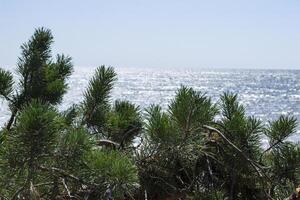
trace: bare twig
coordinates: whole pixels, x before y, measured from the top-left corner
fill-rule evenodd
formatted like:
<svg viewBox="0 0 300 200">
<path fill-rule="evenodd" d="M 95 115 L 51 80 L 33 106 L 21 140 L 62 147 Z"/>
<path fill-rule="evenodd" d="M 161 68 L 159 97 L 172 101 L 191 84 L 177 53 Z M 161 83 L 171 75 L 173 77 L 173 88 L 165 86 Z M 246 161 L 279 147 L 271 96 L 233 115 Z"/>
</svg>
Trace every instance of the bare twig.
<svg viewBox="0 0 300 200">
<path fill-rule="evenodd" d="M 110 140 L 105 139 L 101 139 L 96 141 L 97 145 L 102 146 L 113 146 L 111 147 L 116 148 L 120 146 L 120 144 Z"/>
<path fill-rule="evenodd" d="M 67 192 L 68 195 L 71 200 L 72 197 L 70 191 L 67 186 L 65 182 L 65 180 L 66 179 L 62 178 L 62 183 L 64 187 Z"/>
</svg>

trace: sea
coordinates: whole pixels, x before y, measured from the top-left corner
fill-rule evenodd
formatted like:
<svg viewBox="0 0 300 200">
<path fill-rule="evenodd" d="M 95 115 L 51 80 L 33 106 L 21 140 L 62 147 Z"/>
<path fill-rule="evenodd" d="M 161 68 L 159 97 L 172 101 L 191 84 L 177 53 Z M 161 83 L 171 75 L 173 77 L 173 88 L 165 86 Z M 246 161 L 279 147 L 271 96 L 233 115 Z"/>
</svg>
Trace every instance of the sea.
<svg viewBox="0 0 300 200">
<path fill-rule="evenodd" d="M 112 92 L 110 100 L 123 99 L 129 100 L 139 106 L 142 110 L 153 104 L 160 104 L 165 110 L 176 93 L 177 89 L 182 85 L 192 87 L 196 90 L 204 93 L 208 96 L 212 98 L 213 102 L 218 103 L 220 95 L 226 91 L 237 93 L 241 104 L 245 107 L 247 115 L 259 118 L 265 123 L 269 121 L 277 118 L 282 114 L 295 116 L 300 121 L 300 70 L 282 70 L 240 69 L 181 69 L 143 68 L 115 68 L 118 75 L 118 79 Z M 63 111 L 73 104 L 81 103 L 83 97 L 83 93 L 96 68 L 86 67 L 75 67 L 73 74 L 68 81 L 69 89 L 63 100 L 62 104 L 57 107 Z M 10 114 L 5 100 L 0 100 L 0 124 L 3 125 L 7 120 Z M 300 126 L 298 126 L 298 132 L 288 140 L 300 141 Z"/>
</svg>

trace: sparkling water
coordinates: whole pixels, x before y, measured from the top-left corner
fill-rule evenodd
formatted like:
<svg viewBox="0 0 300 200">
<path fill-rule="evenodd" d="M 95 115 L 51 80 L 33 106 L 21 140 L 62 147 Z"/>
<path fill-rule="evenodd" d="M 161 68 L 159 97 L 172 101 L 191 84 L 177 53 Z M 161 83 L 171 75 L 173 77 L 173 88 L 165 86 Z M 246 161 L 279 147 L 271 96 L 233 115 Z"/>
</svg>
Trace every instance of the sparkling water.
<svg viewBox="0 0 300 200">
<path fill-rule="evenodd" d="M 154 103 L 166 108 L 171 99 L 173 98 L 177 89 L 182 85 L 193 87 L 195 90 L 203 92 L 212 98 L 214 102 L 218 102 L 220 94 L 227 91 L 238 93 L 240 102 L 245 106 L 248 115 L 253 115 L 265 121 L 275 119 L 281 114 L 287 114 L 295 116 L 300 120 L 300 70 L 250 70 L 240 69 L 236 70 L 232 69 L 163 69 L 154 68 L 150 69 L 136 68 L 116 68 L 118 75 L 118 80 L 116 83 L 111 96 L 112 100 L 117 99 L 126 99 L 138 105 L 143 109 Z M 74 73 L 69 80 L 69 90 L 59 108 L 63 110 L 75 103 L 79 103 L 83 97 L 83 92 L 87 85 L 90 77 L 93 75 L 95 68 L 75 67 Z M 0 123 L 2 124 L 7 121 L 9 114 L 5 101 L 1 101 L 1 108 Z M 299 130 L 297 135 L 291 138 L 293 140 L 300 140 Z"/>
</svg>

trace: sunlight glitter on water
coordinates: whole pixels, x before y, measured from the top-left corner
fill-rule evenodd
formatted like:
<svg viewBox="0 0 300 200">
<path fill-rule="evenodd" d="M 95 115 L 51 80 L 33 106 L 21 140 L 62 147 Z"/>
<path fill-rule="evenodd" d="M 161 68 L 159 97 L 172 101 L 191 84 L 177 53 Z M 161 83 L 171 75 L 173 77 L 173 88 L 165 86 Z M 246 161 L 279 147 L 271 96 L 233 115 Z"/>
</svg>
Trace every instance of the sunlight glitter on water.
<svg viewBox="0 0 300 200">
<path fill-rule="evenodd" d="M 300 71 L 296 70 L 210 70 L 206 69 L 200 70 L 189 70 L 179 69 L 175 70 L 161 69 L 123 68 L 117 68 L 118 80 L 112 93 L 112 99 L 127 99 L 138 105 L 143 109 L 153 103 L 160 104 L 163 108 L 167 108 L 168 103 L 174 96 L 177 89 L 182 85 L 190 86 L 201 92 L 205 92 L 217 103 L 219 95 L 226 91 L 230 91 L 239 94 L 239 98 L 241 102 L 246 108 L 247 113 L 258 117 L 265 121 L 275 119 L 281 114 L 288 114 L 293 115 L 300 120 Z M 58 107 L 63 110 L 74 104 L 81 101 L 83 92 L 88 83 L 89 78 L 93 75 L 95 68 L 83 68 L 76 67 L 73 74 L 69 80 L 69 90 L 64 99 L 63 104 Z M 3 124 L 7 119 L 9 114 L 5 101 L 0 101 L 1 105 L 0 112 L 1 110 L 0 122 Z M 300 139 L 299 134 L 292 139 Z"/>
</svg>

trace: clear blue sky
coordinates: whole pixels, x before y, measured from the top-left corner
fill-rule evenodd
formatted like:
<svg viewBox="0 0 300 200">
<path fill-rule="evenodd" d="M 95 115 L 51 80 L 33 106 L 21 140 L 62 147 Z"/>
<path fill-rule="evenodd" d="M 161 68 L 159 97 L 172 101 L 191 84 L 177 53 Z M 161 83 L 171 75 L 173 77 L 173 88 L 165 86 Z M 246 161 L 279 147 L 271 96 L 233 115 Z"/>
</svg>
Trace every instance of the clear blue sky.
<svg viewBox="0 0 300 200">
<path fill-rule="evenodd" d="M 0 67 L 15 66 L 20 50 L 19 46 L 30 37 L 36 27 L 44 26 L 51 29 L 55 38 L 54 53 L 63 52 L 73 57 L 75 66 L 89 66 L 93 67 L 104 64 L 120 67 L 182 67 L 195 68 L 199 67 L 282 68 L 300 68 L 300 0 L 294 0 L 194 0 L 98 0 L 86 0 L 82 1 L 70 0 L 0 0 Z"/>
</svg>

